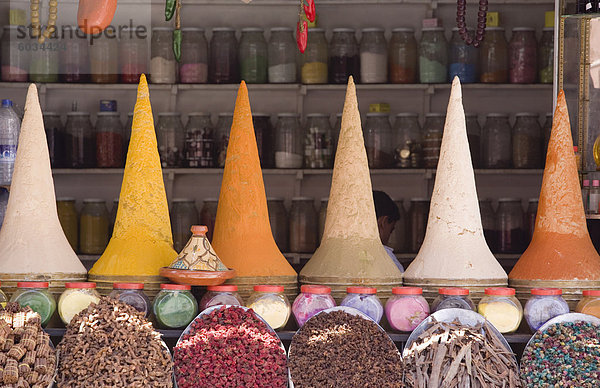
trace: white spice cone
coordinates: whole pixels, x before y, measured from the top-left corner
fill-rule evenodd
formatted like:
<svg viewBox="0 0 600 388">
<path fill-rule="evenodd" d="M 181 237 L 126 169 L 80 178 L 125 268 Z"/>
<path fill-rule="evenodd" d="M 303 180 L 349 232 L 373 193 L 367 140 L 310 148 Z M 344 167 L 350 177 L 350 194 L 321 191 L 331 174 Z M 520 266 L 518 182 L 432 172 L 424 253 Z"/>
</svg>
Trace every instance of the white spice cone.
<svg viewBox="0 0 600 388">
<path fill-rule="evenodd" d="M 86 270 L 70 245 L 63 231 L 58 218 L 52 173 L 42 114 L 35 84 L 30 84 L 28 91 L 19 140 L 9 199 L 3 225 L 0 234 L 0 274 L 27 274 L 49 275 L 48 281 L 60 274 L 79 277 L 86 275 Z"/>
<path fill-rule="evenodd" d="M 484 238 L 471 158 L 467 136 L 460 81 L 456 76 L 452 84 L 440 154 L 432 197 L 425 239 L 416 258 L 407 269 L 404 275 L 405 280 L 413 285 L 421 279 L 473 280 L 464 284 L 475 283 L 480 280 L 492 280 L 506 284 L 507 275 L 491 252 Z"/>
</svg>

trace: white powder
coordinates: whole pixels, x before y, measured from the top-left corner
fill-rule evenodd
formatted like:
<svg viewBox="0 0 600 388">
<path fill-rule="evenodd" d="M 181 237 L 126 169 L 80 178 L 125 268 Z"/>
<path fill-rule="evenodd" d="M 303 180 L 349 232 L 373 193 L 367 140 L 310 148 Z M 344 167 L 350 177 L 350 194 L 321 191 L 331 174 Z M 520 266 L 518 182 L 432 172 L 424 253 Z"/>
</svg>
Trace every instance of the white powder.
<svg viewBox="0 0 600 388">
<path fill-rule="evenodd" d="M 163 57 L 158 56 L 151 58 L 150 71 L 150 78 L 152 83 L 171 84 L 176 82 L 176 61 L 163 58 Z"/>
<path fill-rule="evenodd" d="M 361 83 L 383 83 L 387 82 L 388 75 L 387 72 L 387 55 L 369 52 L 364 52 L 360 54 L 361 76 Z"/>
<path fill-rule="evenodd" d="M 268 78 L 270 83 L 295 83 L 297 78 L 296 73 L 296 63 L 289 63 L 287 64 L 283 64 L 271 66 L 268 67 Z"/>
<path fill-rule="evenodd" d="M 301 168 L 303 161 L 303 156 L 302 155 L 286 152 L 275 152 L 275 162 L 276 168 Z"/>
</svg>

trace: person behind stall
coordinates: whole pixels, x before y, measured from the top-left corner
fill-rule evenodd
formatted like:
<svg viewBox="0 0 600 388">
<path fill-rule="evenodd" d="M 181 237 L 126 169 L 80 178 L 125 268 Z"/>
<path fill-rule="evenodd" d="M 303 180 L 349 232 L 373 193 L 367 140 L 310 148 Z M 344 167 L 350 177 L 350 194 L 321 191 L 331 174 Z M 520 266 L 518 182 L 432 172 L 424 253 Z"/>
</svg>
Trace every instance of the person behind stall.
<svg viewBox="0 0 600 388">
<path fill-rule="evenodd" d="M 392 248 L 387 245 L 397 222 L 400 218 L 399 209 L 392 199 L 383 191 L 373 191 L 373 195 L 376 215 L 379 232 L 382 243 L 388 254 L 398 268 L 404 273 L 404 268 L 395 255 Z"/>
</svg>

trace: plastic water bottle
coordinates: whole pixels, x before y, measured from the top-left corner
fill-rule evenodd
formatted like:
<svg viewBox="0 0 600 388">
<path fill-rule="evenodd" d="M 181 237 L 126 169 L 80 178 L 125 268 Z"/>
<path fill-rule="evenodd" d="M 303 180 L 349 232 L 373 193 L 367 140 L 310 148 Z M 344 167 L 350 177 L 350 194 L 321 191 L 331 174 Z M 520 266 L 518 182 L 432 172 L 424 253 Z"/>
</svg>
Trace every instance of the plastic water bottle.
<svg viewBox="0 0 600 388">
<path fill-rule="evenodd" d="M 8 99 L 3 99 L 0 109 L 0 186 L 9 186 L 11 182 L 13 173 L 21 122 L 18 116 L 15 112 L 12 106 L 12 101 Z"/>
</svg>

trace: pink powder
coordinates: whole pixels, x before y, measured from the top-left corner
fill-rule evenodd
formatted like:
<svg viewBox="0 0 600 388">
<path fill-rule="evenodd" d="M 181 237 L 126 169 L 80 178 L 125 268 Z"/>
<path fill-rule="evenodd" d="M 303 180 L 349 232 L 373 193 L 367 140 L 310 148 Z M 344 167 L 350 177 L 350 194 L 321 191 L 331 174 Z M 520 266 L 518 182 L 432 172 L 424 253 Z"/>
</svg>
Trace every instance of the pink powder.
<svg viewBox="0 0 600 388">
<path fill-rule="evenodd" d="M 26 82 L 28 79 L 28 71 L 18 67 L 10 66 L 5 65 L 1 67 L 1 71 L 2 75 L 1 74 L 2 81 L 9 82 Z"/>
<path fill-rule="evenodd" d="M 393 297 L 389 299 L 385 306 L 386 316 L 392 328 L 399 331 L 408 332 L 413 330 L 429 315 L 430 311 L 427 301 L 421 296 L 403 296 L 401 297 Z"/>
<path fill-rule="evenodd" d="M 207 83 L 207 64 L 203 63 L 190 63 L 188 64 L 182 64 L 180 67 L 180 83 Z"/>
</svg>

